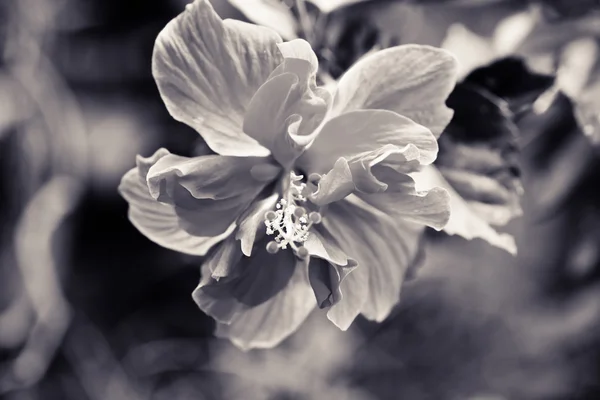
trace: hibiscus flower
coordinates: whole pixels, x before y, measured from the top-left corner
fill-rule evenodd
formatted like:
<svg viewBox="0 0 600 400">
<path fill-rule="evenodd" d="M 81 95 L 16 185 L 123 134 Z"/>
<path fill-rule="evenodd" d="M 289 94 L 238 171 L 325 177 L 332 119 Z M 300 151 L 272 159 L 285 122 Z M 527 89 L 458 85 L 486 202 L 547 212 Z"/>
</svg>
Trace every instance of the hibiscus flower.
<svg viewBox="0 0 600 400">
<path fill-rule="evenodd" d="M 398 301 L 404 273 L 417 254 L 420 235 L 426 225 L 441 230 L 449 219 L 449 198 L 444 188 L 416 191 L 412 174 L 435 160 L 438 148 L 436 139 L 453 115 L 444 103 L 455 83 L 455 59 L 446 51 L 426 46 L 407 45 L 384 50 L 363 59 L 341 78 L 334 95 L 316 85 L 317 59 L 308 42 L 298 39 L 283 43 L 279 35 L 270 29 L 232 20 L 221 20 L 207 0 L 197 0 L 165 27 L 156 40 L 152 67 L 159 91 L 171 116 L 197 130 L 213 153 L 186 158 L 161 149 L 149 158 L 137 158 L 137 166 L 125 175 L 118 190 L 129 203 L 129 219 L 144 235 L 164 247 L 193 255 L 205 255 L 201 280 L 192 297 L 201 309 L 218 321 L 216 335 L 228 338 L 241 348 L 273 347 L 293 332 L 316 307 L 326 309 L 328 319 L 345 331 L 359 314 L 376 321 L 384 320 Z"/>
<path fill-rule="evenodd" d="M 312 46 L 319 48 L 326 63 L 320 66 L 319 76 L 332 91 L 338 82 L 332 79 L 330 73 L 337 74 L 356 57 L 364 57 L 382 46 L 387 47 L 388 43 L 405 44 L 432 44 L 439 39 L 439 46 L 451 52 L 459 61 L 459 76 L 467 74 L 473 66 L 484 65 L 482 61 L 496 59 L 492 55 L 497 52 L 505 53 L 520 40 L 528 28 L 522 14 L 518 14 L 499 25 L 497 30 L 510 33 L 511 40 L 473 40 L 476 36 L 458 25 L 452 25 L 445 40 L 441 42 L 450 22 L 446 17 L 452 14 L 438 8 L 431 13 L 423 12 L 428 6 L 397 2 L 383 3 L 365 0 L 360 1 L 352 0 L 306 0 L 297 2 L 296 11 L 282 2 L 264 0 L 229 0 L 247 17 L 255 23 L 273 28 L 288 40 L 297 38 L 299 33 L 313 40 Z M 450 235 L 458 235 L 467 240 L 481 239 L 516 256 L 517 248 L 513 235 L 496 230 L 520 215 L 519 193 L 506 193 L 511 201 L 492 205 L 473 199 L 472 193 L 465 192 L 464 187 L 485 191 L 491 185 L 502 191 L 501 187 L 479 174 L 470 174 L 463 167 L 469 164 L 469 157 L 455 157 L 456 152 L 450 156 L 452 164 L 463 164 L 462 171 L 450 171 L 446 168 L 439 168 L 439 158 L 434 165 L 425 166 L 416 180 L 418 190 L 427 190 L 434 187 L 446 188 L 450 196 L 451 216 L 443 231 Z M 322 13 L 328 14 L 325 25 L 314 21 L 314 14 L 307 15 L 301 3 L 311 3 L 319 8 Z M 371 49 L 369 40 L 362 42 L 376 32 L 379 42 Z M 390 65 L 386 75 L 396 77 L 395 65 Z M 327 35 L 311 34 L 314 30 L 327 32 Z M 456 125 L 463 125 L 460 117 L 455 116 Z M 493 163 L 494 156 L 488 155 L 486 162 Z M 372 3 L 357 7 L 351 7 L 355 3 Z M 352 50 L 347 49 L 349 43 L 353 43 Z M 416 117 L 416 122 L 428 125 Z M 445 137 L 444 144 L 449 145 L 449 140 Z M 432 29 L 441 35 L 432 35 Z M 386 109 L 386 103 L 377 106 Z M 302 16 L 298 17 L 297 13 L 304 14 L 304 23 Z"/>
</svg>

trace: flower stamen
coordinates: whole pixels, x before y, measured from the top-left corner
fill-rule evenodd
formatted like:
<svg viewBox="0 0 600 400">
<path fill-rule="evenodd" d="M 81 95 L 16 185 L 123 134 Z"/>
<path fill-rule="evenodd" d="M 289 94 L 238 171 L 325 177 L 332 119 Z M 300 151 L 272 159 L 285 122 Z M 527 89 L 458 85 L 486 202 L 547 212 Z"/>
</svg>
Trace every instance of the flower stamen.
<svg viewBox="0 0 600 400">
<path fill-rule="evenodd" d="M 264 219 L 267 235 L 275 235 L 275 239 L 267 244 L 267 251 L 272 254 L 276 253 L 281 249 L 287 249 L 288 245 L 300 259 L 308 257 L 308 250 L 301 245 L 308 239 L 309 231 L 313 224 L 318 224 L 321 220 L 321 215 L 317 212 L 313 211 L 308 214 L 305 208 L 297 204 L 306 202 L 306 198 L 303 194 L 306 187 L 305 183 L 301 182 L 303 175 L 297 175 L 291 172 L 289 186 L 283 197 L 277 202 L 275 211 L 266 211 Z"/>
</svg>

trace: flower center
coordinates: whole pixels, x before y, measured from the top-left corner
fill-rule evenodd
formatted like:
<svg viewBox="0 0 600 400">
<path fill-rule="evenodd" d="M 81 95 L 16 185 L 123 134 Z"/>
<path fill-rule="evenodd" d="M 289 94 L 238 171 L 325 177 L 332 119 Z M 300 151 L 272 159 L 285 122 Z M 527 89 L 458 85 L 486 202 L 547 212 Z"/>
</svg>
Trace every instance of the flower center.
<svg viewBox="0 0 600 400">
<path fill-rule="evenodd" d="M 307 214 L 306 208 L 297 204 L 306 202 L 305 192 L 307 184 L 302 182 L 303 176 L 291 172 L 290 175 L 289 185 L 284 189 L 282 198 L 276 203 L 276 210 L 265 212 L 265 221 L 267 235 L 275 235 L 275 238 L 267 244 L 266 248 L 269 253 L 273 254 L 277 253 L 280 249 L 287 249 L 288 245 L 300 259 L 308 257 L 308 250 L 302 244 L 308 239 L 309 231 L 312 225 L 320 223 L 322 218 L 320 213 L 313 211 Z"/>
</svg>

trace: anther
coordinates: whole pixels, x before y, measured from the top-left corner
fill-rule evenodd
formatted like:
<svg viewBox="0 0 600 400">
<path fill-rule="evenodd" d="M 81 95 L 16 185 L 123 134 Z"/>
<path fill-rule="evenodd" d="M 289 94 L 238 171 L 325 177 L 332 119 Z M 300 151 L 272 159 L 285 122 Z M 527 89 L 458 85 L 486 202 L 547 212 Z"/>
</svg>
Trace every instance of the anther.
<svg viewBox="0 0 600 400">
<path fill-rule="evenodd" d="M 322 221 L 322 217 L 320 213 L 314 211 L 309 214 L 309 218 L 310 222 L 314 224 L 318 224 Z"/>
<path fill-rule="evenodd" d="M 296 250 L 296 254 L 300 259 L 304 259 L 308 257 L 309 255 L 309 253 L 305 246 L 301 246 Z"/>
<path fill-rule="evenodd" d="M 296 175 L 292 172 L 290 178 L 290 185 L 283 194 L 283 198 L 278 201 L 275 206 L 275 210 L 267 211 L 264 215 L 264 221 L 267 235 L 274 235 L 274 240 L 267 244 L 267 251 L 273 255 L 280 249 L 287 249 L 289 246 L 299 258 L 305 258 L 309 256 L 308 252 L 302 245 L 309 238 L 309 230 L 312 224 L 317 224 L 321 222 L 321 215 L 317 212 L 312 212 L 307 215 L 307 209 L 297 204 L 307 200 L 302 194 L 307 185 L 301 181 L 302 175 Z"/>
<path fill-rule="evenodd" d="M 269 221 L 271 221 L 275 220 L 277 216 L 275 212 L 273 211 L 267 211 L 265 214 L 265 219 Z"/>
<path fill-rule="evenodd" d="M 266 248 L 267 252 L 271 254 L 276 254 L 279 250 L 280 247 L 278 243 L 274 241 L 271 241 L 267 243 Z"/>
<path fill-rule="evenodd" d="M 294 210 L 293 214 L 298 218 L 300 218 L 306 214 L 306 211 L 304 207 L 296 207 Z"/>
</svg>

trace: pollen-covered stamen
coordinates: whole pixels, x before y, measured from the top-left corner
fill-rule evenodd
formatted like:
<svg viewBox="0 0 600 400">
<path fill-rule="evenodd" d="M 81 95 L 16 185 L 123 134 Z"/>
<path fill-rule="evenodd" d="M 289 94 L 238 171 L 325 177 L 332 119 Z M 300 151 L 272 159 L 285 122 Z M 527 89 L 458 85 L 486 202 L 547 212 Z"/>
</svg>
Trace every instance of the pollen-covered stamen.
<svg viewBox="0 0 600 400">
<path fill-rule="evenodd" d="M 265 217 L 266 233 L 269 235 L 275 235 L 275 239 L 267 244 L 267 251 L 272 254 L 276 253 L 281 249 L 287 249 L 288 245 L 300 259 L 308 257 L 308 250 L 301 245 L 308 239 L 309 230 L 313 224 L 318 224 L 321 220 L 321 215 L 317 212 L 307 213 L 306 209 L 298 204 L 306 201 L 304 194 L 306 184 L 301 181 L 303 176 L 297 175 L 291 172 L 289 186 L 285 192 L 284 197 L 280 199 L 276 205 L 276 210 L 266 212 Z"/>
</svg>

